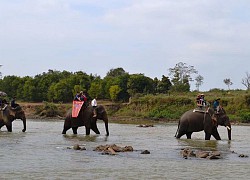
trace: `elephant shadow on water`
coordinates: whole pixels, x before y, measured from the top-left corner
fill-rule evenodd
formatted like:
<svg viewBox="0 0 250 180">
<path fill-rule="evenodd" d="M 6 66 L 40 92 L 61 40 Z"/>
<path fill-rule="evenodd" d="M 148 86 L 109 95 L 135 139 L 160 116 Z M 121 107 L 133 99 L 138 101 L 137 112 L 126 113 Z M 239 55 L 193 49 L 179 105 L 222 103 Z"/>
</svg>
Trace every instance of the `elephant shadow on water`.
<svg viewBox="0 0 250 180">
<path fill-rule="evenodd" d="M 96 117 L 92 117 L 94 116 L 94 109 L 92 106 L 84 107 L 83 105 L 77 117 L 75 118 L 72 117 L 72 109 L 71 109 L 67 112 L 62 133 L 62 134 L 66 134 L 67 130 L 71 129 L 72 127 L 73 134 L 77 134 L 78 127 L 85 126 L 86 134 L 86 135 L 90 135 L 90 130 L 93 130 L 96 134 L 100 134 L 100 132 L 97 126 L 97 120 L 103 120 L 105 125 L 106 132 L 106 136 L 109 136 L 108 119 L 107 113 L 104 107 L 105 106 L 100 105 L 95 108 L 96 113 Z"/>
<path fill-rule="evenodd" d="M 108 136 L 105 136 L 104 139 L 98 135 L 91 135 L 87 136 L 83 135 L 79 135 L 73 134 L 74 135 L 70 134 L 72 135 L 65 134 L 64 137 L 66 140 L 71 141 L 81 142 L 81 141 L 85 142 L 89 142 L 108 141 Z"/>
<path fill-rule="evenodd" d="M 218 150 L 219 146 L 219 145 L 218 141 L 215 140 L 207 141 L 195 139 L 179 139 L 178 142 L 180 145 L 181 146 L 185 146 L 185 147 L 187 146 L 194 149 L 207 150 L 214 150 L 212 151 Z"/>
</svg>

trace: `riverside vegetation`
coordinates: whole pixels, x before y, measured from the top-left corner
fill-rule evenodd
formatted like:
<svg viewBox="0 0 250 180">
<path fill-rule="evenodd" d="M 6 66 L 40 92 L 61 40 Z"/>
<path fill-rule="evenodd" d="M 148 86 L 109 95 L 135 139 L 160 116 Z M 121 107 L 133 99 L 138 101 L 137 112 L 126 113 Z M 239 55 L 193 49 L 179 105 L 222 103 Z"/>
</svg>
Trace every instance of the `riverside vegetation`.
<svg viewBox="0 0 250 180">
<path fill-rule="evenodd" d="M 157 121 L 171 122 L 177 122 L 182 114 L 186 111 L 196 107 L 195 103 L 195 99 L 198 93 L 199 92 L 189 92 L 187 93 L 178 93 L 151 95 L 144 95 L 138 94 L 130 99 L 129 103 L 123 103 L 100 100 L 99 99 L 98 103 L 104 105 L 108 113 L 109 117 L 111 121 L 120 120 L 132 122 L 141 119 L 145 119 Z M 240 123 L 250 123 L 250 92 L 243 90 L 233 90 L 229 91 L 221 90 L 212 90 L 214 91 L 204 92 L 206 101 L 212 105 L 213 100 L 217 98 L 221 99 L 220 103 L 226 111 L 230 118 L 231 122 Z M 20 103 L 24 109 L 26 113 L 28 118 L 64 118 L 66 111 L 73 105 L 70 103 L 65 104 L 63 103 L 54 103 L 45 102 L 41 103 Z"/>
</svg>

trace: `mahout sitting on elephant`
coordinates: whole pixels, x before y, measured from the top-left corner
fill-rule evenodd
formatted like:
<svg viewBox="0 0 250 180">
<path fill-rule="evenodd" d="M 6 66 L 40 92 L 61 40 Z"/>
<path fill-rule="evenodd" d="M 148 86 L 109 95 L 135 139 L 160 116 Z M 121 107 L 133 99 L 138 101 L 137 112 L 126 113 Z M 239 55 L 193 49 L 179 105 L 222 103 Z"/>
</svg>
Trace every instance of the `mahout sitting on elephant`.
<svg viewBox="0 0 250 180">
<path fill-rule="evenodd" d="M 200 111 L 190 110 L 184 113 L 181 117 L 178 124 L 178 128 L 175 137 L 177 138 L 181 138 L 185 133 L 187 137 L 187 139 L 191 139 L 191 136 L 193 132 L 198 132 L 204 130 L 205 132 L 205 140 L 210 140 L 212 134 L 216 140 L 221 140 L 220 136 L 218 132 L 217 127 L 219 125 L 227 127 L 228 131 L 228 139 L 231 140 L 231 125 L 229 119 L 229 118 L 226 114 L 225 110 L 221 107 L 217 114 L 212 108 L 208 108 L 207 111 Z"/>
<path fill-rule="evenodd" d="M 22 106 L 18 106 L 15 108 L 11 107 L 10 105 L 6 105 L 6 107 L 4 109 L 0 110 L 1 111 L 0 116 L 0 128 L 4 126 L 5 125 L 8 131 L 11 132 L 12 132 L 12 122 L 16 119 L 21 119 L 23 122 L 23 130 L 21 131 L 25 132 L 26 130 L 26 117 L 24 112 L 21 107 Z"/>
<path fill-rule="evenodd" d="M 89 135 L 90 133 L 90 129 L 92 129 L 96 134 L 100 134 L 100 133 L 97 127 L 97 119 L 103 120 L 105 124 L 106 134 L 108 136 L 109 136 L 108 123 L 108 118 L 107 113 L 104 107 L 105 106 L 99 105 L 95 108 L 96 110 L 96 117 L 93 117 L 94 113 L 94 108 L 91 106 L 86 106 L 88 107 L 82 106 L 79 113 L 77 117 L 72 117 L 72 109 L 68 110 L 64 123 L 64 127 L 62 133 L 62 134 L 66 134 L 66 131 L 72 128 L 74 134 L 77 134 L 77 131 L 78 127 L 85 126 L 86 131 L 86 135 Z"/>
</svg>

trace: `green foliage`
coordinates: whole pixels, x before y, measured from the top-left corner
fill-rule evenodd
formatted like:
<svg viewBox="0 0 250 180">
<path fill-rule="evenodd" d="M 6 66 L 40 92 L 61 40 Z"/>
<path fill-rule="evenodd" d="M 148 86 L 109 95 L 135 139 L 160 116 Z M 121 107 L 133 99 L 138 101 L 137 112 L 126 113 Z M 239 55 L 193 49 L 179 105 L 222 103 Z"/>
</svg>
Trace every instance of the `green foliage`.
<svg viewBox="0 0 250 180">
<path fill-rule="evenodd" d="M 99 82 L 92 82 L 90 88 L 88 92 L 91 97 L 93 97 L 100 98 L 101 96 L 100 92 L 101 94 L 101 83 Z"/>
<path fill-rule="evenodd" d="M 173 85 L 171 89 L 173 90 L 171 91 L 184 92 L 189 92 L 190 90 L 190 85 L 189 81 L 192 81 L 192 79 L 191 75 L 193 74 L 197 74 L 199 72 L 193 67 L 195 66 L 188 66 L 186 63 L 180 62 L 176 64 L 174 68 L 169 68 L 169 74 L 173 76 L 172 81 Z"/>
<path fill-rule="evenodd" d="M 169 77 L 167 77 L 163 75 L 162 78 L 162 80 L 160 81 L 155 82 L 157 83 L 157 90 L 156 88 L 157 93 L 167 93 L 170 89 L 172 85 L 170 80 Z"/>
<path fill-rule="evenodd" d="M 170 120 L 178 120 L 182 114 L 186 111 L 196 107 L 195 100 L 197 92 L 183 93 L 179 93 L 175 92 L 175 93 L 168 95 L 164 94 L 154 95 L 148 95 L 138 94 L 132 98 L 129 104 L 124 107 L 120 108 L 114 115 L 126 116 L 143 117 L 148 117 L 153 119 L 158 118 L 162 118 Z M 206 100 L 212 104 L 215 98 L 221 97 L 221 104 L 226 111 L 232 122 L 237 121 L 250 123 L 250 108 L 248 104 L 249 95 L 244 93 L 246 92 L 241 90 L 242 91 L 232 91 L 229 93 L 224 94 L 224 91 L 213 91 L 213 93 L 209 92 L 204 93 Z"/>
<path fill-rule="evenodd" d="M 239 115 L 241 119 L 240 119 L 242 123 L 250 123 L 250 113 L 249 109 L 244 109 L 240 111 L 239 114 Z"/>
<path fill-rule="evenodd" d="M 111 86 L 109 90 L 111 99 L 113 101 L 117 101 L 118 99 L 119 93 L 121 92 L 121 88 L 117 85 L 112 85 L 114 86 Z"/>
<path fill-rule="evenodd" d="M 165 118 L 171 120 L 175 120 L 180 118 L 180 117 L 183 113 L 184 112 L 190 109 L 190 106 L 179 106 L 179 108 L 178 108 L 174 105 L 170 105 L 172 106 L 160 106 L 153 108 L 150 112 L 149 110 L 148 116 L 152 118 Z"/>
<path fill-rule="evenodd" d="M 246 105 L 250 107 L 250 95 L 245 95 L 245 99 Z"/>
<path fill-rule="evenodd" d="M 106 77 L 118 77 L 123 75 L 126 74 L 125 70 L 122 68 L 114 68 L 116 69 L 112 69 L 107 73 Z"/>
<path fill-rule="evenodd" d="M 151 78 L 147 77 L 142 74 L 134 74 L 129 76 L 131 77 L 128 80 L 127 86 L 128 88 L 128 93 L 132 96 L 137 93 L 141 93 L 145 94 L 154 93 L 154 82 Z"/>
<path fill-rule="evenodd" d="M 44 102 L 43 106 L 37 107 L 36 110 L 36 114 L 40 116 L 49 117 L 55 117 L 59 116 L 63 117 L 66 111 L 69 107 L 60 105 L 60 106 L 57 105 L 53 103 Z"/>
</svg>

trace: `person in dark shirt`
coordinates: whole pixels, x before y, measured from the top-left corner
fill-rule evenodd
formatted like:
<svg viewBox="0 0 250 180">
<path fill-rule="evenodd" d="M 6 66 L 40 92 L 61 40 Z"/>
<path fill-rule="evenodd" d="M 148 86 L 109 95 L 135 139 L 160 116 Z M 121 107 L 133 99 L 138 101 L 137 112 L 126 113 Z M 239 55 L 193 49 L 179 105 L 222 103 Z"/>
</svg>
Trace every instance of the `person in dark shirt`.
<svg viewBox="0 0 250 180">
<path fill-rule="evenodd" d="M 20 105 L 16 103 L 16 99 L 15 95 L 11 101 L 11 107 L 15 108 Z"/>
<path fill-rule="evenodd" d="M 218 99 L 214 100 L 213 105 L 214 110 L 217 114 L 219 112 L 220 104 L 219 100 L 220 102 L 220 98 L 216 98 Z"/>
</svg>

